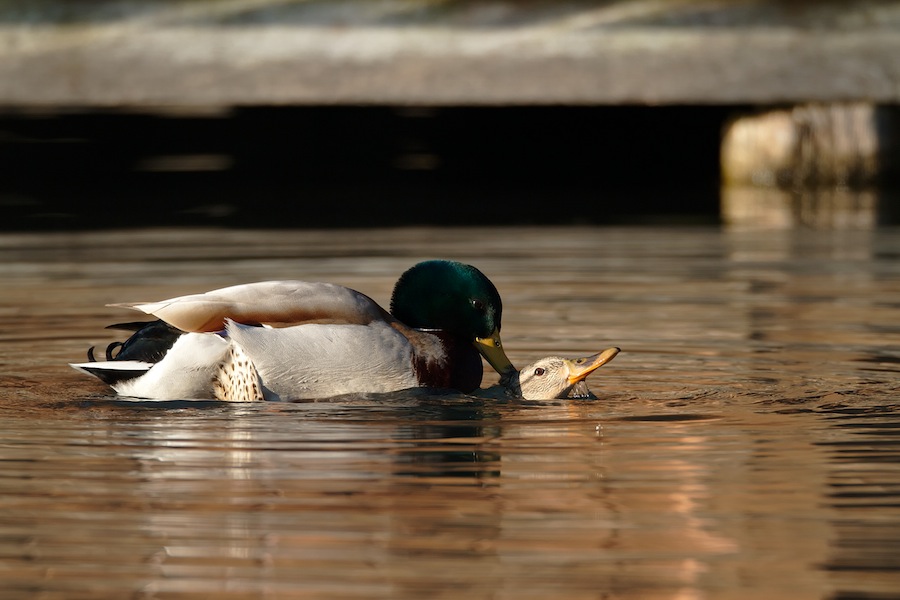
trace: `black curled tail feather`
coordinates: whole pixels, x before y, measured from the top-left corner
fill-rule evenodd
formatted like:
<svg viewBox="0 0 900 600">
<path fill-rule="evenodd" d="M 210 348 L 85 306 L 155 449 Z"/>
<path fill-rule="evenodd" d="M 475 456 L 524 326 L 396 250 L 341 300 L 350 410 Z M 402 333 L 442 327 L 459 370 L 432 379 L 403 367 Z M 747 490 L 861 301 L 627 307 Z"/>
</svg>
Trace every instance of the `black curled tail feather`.
<svg viewBox="0 0 900 600">
<path fill-rule="evenodd" d="M 107 346 L 105 354 L 108 361 L 116 360 L 113 354 L 113 349 L 120 348 L 124 347 L 124 343 L 120 342 L 113 342 Z"/>
<path fill-rule="evenodd" d="M 153 363 L 159 362 L 165 355 L 175 342 L 184 332 L 160 320 L 143 323 L 127 323 L 112 325 L 107 329 L 122 329 L 136 331 L 124 342 L 112 342 L 106 349 L 106 359 L 110 361 L 130 360 Z M 96 363 L 93 346 L 88 351 L 88 360 Z M 117 348 L 119 353 L 112 355 Z"/>
<path fill-rule="evenodd" d="M 122 348 L 124 345 L 124 343 L 116 341 L 118 342 L 113 342 L 108 345 L 105 351 L 105 357 L 107 361 L 112 361 L 117 359 L 113 354 L 113 351 L 117 348 Z M 95 347 L 93 346 L 88 349 L 87 354 L 89 362 L 97 362 L 94 352 Z"/>
</svg>

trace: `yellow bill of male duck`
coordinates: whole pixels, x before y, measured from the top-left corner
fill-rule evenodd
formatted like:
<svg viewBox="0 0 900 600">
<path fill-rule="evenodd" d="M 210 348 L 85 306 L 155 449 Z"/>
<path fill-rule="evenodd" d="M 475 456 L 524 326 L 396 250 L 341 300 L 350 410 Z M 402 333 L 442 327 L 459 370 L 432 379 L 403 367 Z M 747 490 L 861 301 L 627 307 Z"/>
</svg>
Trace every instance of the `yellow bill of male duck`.
<svg viewBox="0 0 900 600">
<path fill-rule="evenodd" d="M 429 260 L 417 264 L 402 274 L 393 288 L 389 312 L 360 291 L 330 283 L 289 280 L 248 283 L 160 301 L 114 304 L 110 306 L 132 309 L 157 318 L 152 321 L 115 324 L 109 328 L 134 331 L 126 341 L 109 344 L 103 360 L 97 360 L 91 347 L 87 362 L 70 364 L 74 368 L 102 380 L 122 396 L 154 400 L 213 399 L 228 401 L 293 400 L 330 397 L 344 394 L 393 392 L 413 388 L 442 388 L 473 394 L 483 379 L 482 356 L 501 377 L 501 391 L 507 396 L 542 398 L 589 394 L 583 378 L 614 357 L 618 348 L 576 361 L 547 357 L 518 372 L 507 357 L 501 341 L 502 302 L 495 285 L 477 268 L 453 260 Z"/>
</svg>

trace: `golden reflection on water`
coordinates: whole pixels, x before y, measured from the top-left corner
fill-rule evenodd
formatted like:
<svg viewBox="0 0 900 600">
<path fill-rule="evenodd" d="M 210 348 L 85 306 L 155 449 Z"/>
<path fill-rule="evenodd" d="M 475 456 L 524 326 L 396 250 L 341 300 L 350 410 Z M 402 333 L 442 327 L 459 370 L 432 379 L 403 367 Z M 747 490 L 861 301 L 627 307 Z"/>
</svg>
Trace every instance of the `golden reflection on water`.
<svg viewBox="0 0 900 600">
<path fill-rule="evenodd" d="M 578 228 L 574 229 L 413 229 L 303 232 L 184 230 L 0 236 L 0 395 L 0 565 L 7 597 L 82 598 L 430 597 L 701 598 L 815 598 L 888 597 L 900 587 L 896 532 L 900 530 L 899 405 L 900 237 L 893 231 L 827 233 Z M 511 358 L 520 364 L 545 354 L 582 355 L 615 344 L 624 352 L 589 379 L 600 401 L 493 402 L 456 395 L 351 397 L 303 403 L 232 405 L 120 401 L 64 365 L 116 338 L 102 327 L 123 317 L 105 303 L 159 298 L 257 279 L 302 278 L 346 283 L 385 304 L 396 276 L 415 261 L 437 255 L 474 262 L 494 280 L 504 298 L 504 341 Z"/>
</svg>

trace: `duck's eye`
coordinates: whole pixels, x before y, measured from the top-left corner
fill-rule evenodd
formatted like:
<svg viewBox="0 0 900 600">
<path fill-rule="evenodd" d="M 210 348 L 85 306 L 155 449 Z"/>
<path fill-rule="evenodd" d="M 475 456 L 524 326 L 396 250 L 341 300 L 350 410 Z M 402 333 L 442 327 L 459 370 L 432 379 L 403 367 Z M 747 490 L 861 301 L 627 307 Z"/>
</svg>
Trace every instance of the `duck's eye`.
<svg viewBox="0 0 900 600">
<path fill-rule="evenodd" d="M 483 312 L 485 311 L 485 306 L 484 302 L 480 299 L 475 298 L 477 299 L 472 299 L 472 305 L 475 309 L 476 311 Z"/>
<path fill-rule="evenodd" d="M 545 371 L 545 369 L 539 367 L 534 370 L 534 375 L 536 376 L 540 376 L 544 375 Z"/>
</svg>

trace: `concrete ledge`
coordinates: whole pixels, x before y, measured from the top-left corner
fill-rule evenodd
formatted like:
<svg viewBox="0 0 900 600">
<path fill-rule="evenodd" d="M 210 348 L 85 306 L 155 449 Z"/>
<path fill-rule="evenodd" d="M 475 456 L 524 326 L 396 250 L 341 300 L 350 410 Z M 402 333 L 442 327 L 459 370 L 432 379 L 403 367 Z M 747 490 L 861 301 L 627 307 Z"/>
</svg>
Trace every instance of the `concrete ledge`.
<svg viewBox="0 0 900 600">
<path fill-rule="evenodd" d="M 19 0 L 0 3 L 0 105 L 156 106 L 163 105 L 382 104 L 435 105 L 484 104 L 752 103 L 759 104 L 849 100 L 898 103 L 900 95 L 900 2 L 633 0 L 623 2 L 412 0 L 236 0 L 124 1 Z"/>
</svg>

